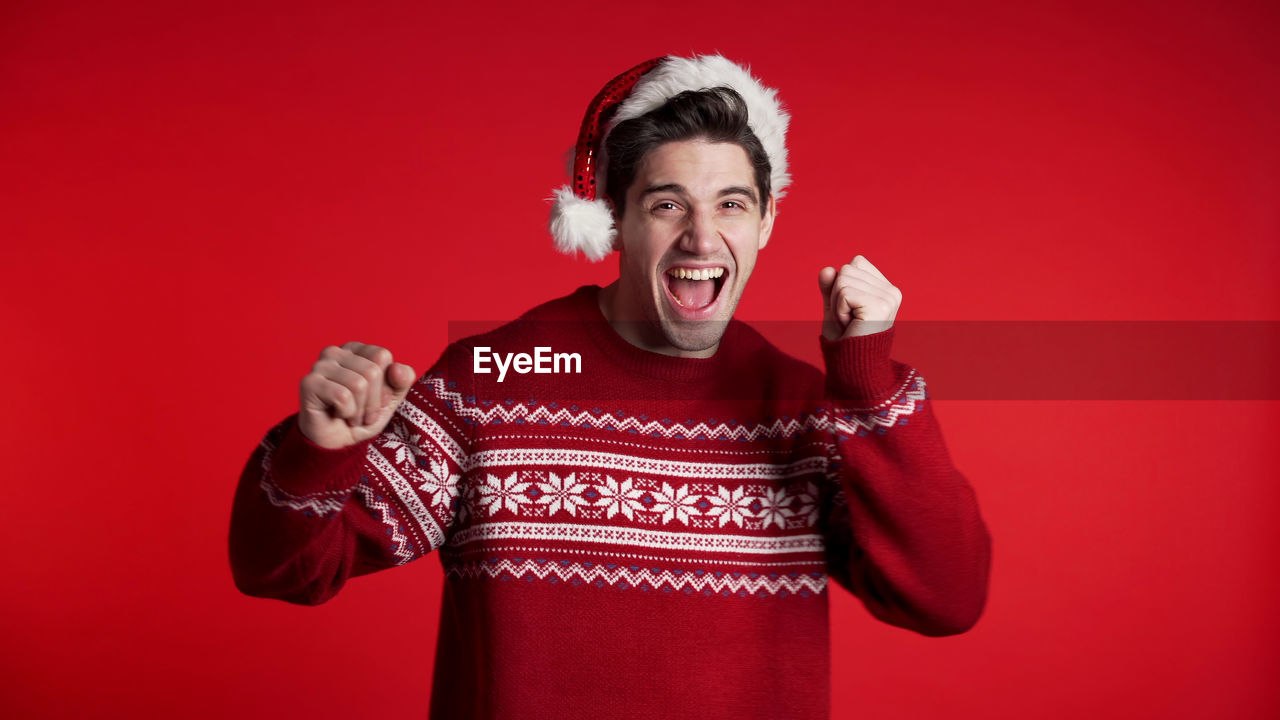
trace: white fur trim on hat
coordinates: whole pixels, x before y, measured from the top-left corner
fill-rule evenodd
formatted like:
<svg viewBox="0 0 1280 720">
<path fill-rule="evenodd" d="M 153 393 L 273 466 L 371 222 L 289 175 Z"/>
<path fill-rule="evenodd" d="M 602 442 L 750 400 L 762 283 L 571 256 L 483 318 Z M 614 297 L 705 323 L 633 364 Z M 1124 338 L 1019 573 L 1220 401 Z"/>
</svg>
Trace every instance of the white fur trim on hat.
<svg viewBox="0 0 1280 720">
<path fill-rule="evenodd" d="M 550 223 L 550 228 L 558 250 L 571 255 L 580 250 L 590 261 L 599 261 L 611 252 L 616 232 L 612 215 L 608 203 L 602 199 L 588 200 L 576 196 L 571 187 L 566 185 L 556 190 L 554 194 Z"/>
<path fill-rule="evenodd" d="M 746 69 L 719 55 L 703 55 L 690 58 L 668 57 L 666 61 L 642 77 L 608 123 L 605 136 L 618 124 L 656 109 L 681 92 L 723 86 L 733 89 L 744 99 L 748 112 L 748 124 L 763 146 L 771 165 L 771 191 L 776 200 L 782 198 L 790 183 L 785 138 L 790 118 L 777 98 L 777 91 L 764 86 Z M 597 176 L 597 193 L 605 193 L 607 158 L 602 141 Z"/>
</svg>

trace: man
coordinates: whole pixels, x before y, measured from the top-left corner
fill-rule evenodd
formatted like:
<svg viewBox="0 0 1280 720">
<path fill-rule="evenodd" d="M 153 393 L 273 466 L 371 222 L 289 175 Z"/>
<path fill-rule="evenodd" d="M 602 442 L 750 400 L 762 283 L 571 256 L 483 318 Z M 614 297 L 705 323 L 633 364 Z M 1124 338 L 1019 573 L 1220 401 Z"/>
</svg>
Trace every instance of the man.
<svg viewBox="0 0 1280 720">
<path fill-rule="evenodd" d="M 545 303 L 497 330 L 453 343 L 421 378 L 384 348 L 358 343 L 326 348 L 301 384 L 301 410 L 271 430 L 244 468 L 233 511 L 230 548 L 237 586 L 245 593 L 306 604 L 325 602 L 351 577 L 403 564 L 438 549 L 446 573 L 431 710 L 439 718 L 595 718 L 599 717 L 822 718 L 829 708 L 828 577 L 856 595 L 877 619 L 933 637 L 972 628 L 985 605 L 991 542 L 972 489 L 949 459 L 920 374 L 888 357 L 901 294 L 865 257 L 819 271 L 826 375 L 781 353 L 732 315 L 773 229 L 777 202 L 788 182 L 784 137 L 788 118 L 769 89 L 723 57 L 655 59 L 619 76 L 591 103 L 577 149 L 573 187 L 558 192 L 551 228 L 561 249 L 596 257 L 619 251 L 619 279 Z"/>
</svg>

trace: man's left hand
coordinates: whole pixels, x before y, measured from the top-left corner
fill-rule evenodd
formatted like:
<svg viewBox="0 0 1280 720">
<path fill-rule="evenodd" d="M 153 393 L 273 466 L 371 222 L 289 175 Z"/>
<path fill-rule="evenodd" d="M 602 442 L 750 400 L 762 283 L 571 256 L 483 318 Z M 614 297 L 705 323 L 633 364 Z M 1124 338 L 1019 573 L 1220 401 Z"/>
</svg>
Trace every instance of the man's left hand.
<svg viewBox="0 0 1280 720">
<path fill-rule="evenodd" d="M 837 271 L 834 267 L 825 267 L 820 271 L 819 284 L 825 305 L 822 335 L 831 341 L 889 330 L 903 298 L 901 291 L 887 280 L 883 274 L 862 255 L 858 255 Z"/>
</svg>

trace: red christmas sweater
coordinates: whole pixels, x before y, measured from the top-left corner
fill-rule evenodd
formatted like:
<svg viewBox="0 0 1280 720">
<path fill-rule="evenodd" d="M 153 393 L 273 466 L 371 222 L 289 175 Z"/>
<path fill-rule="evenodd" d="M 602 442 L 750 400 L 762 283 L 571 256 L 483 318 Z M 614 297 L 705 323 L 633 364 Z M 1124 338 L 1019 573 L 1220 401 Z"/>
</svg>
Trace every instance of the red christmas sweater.
<svg viewBox="0 0 1280 720">
<path fill-rule="evenodd" d="M 410 562 L 436 551 L 446 574 L 431 702 L 432 718 L 825 718 L 829 716 L 828 579 L 855 594 L 876 618 L 930 637 L 964 632 L 976 622 L 986 602 L 991 542 L 971 487 L 951 462 L 920 373 L 889 358 L 894 330 L 832 342 L 821 340 L 828 374 L 788 357 L 744 323 L 731 321 L 714 358 L 677 358 L 641 351 L 616 335 L 597 307 L 599 287 L 584 287 L 492 332 L 452 344 L 414 386 L 382 435 L 344 450 L 323 450 L 299 433 L 295 414 L 270 430 L 248 461 L 235 494 L 229 548 L 235 583 L 244 593 L 302 604 L 319 604 L 334 596 L 349 578 Z M 500 383 L 495 356 L 526 352 L 531 361 L 511 365 Z"/>
</svg>

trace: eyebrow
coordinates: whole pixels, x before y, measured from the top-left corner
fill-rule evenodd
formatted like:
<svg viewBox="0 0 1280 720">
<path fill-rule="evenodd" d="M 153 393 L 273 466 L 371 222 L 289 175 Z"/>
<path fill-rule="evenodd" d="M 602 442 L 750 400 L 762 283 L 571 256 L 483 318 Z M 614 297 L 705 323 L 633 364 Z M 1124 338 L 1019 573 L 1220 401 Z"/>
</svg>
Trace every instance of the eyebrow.
<svg viewBox="0 0 1280 720">
<path fill-rule="evenodd" d="M 683 195 L 689 195 L 688 191 L 681 185 L 674 183 L 668 183 L 668 184 L 656 185 L 651 186 L 642 191 L 639 197 L 643 198 L 647 195 L 664 192 L 672 192 Z M 732 186 L 721 189 L 716 196 L 721 197 L 732 195 L 744 195 L 754 203 L 758 202 L 756 194 L 754 190 L 748 187 L 740 186 Z"/>
</svg>

